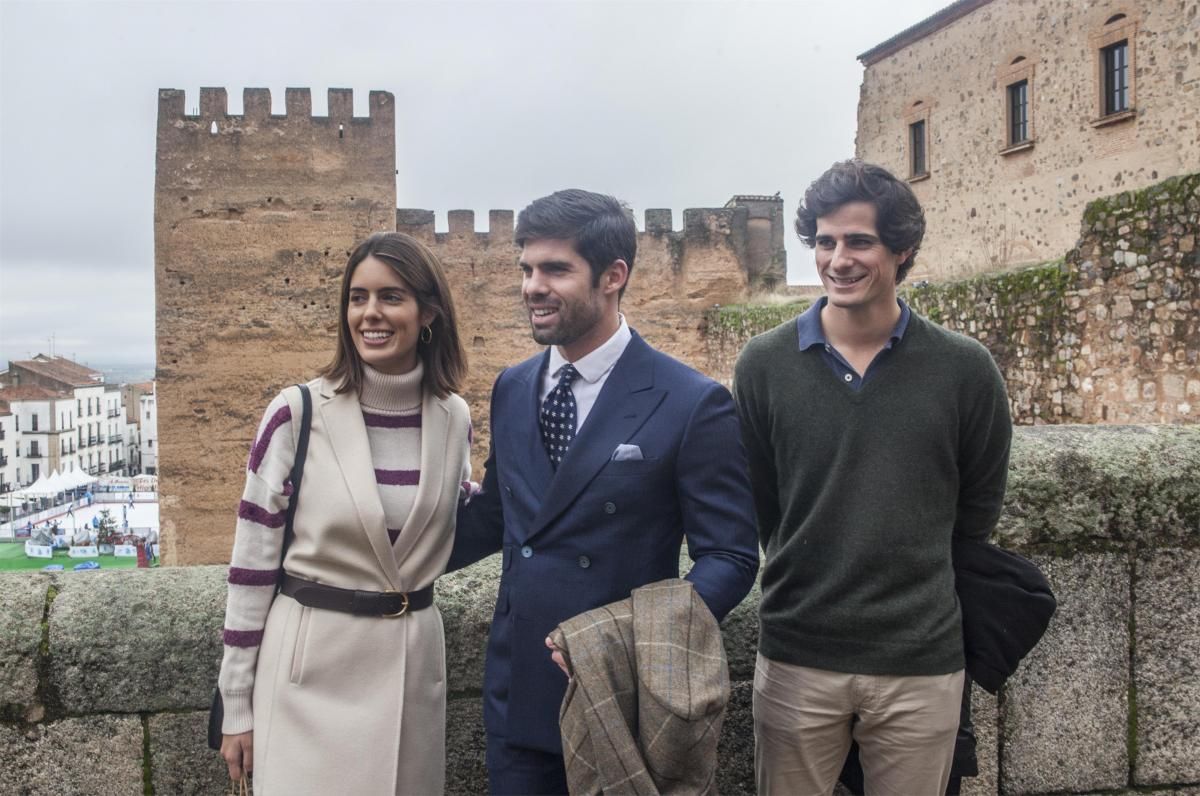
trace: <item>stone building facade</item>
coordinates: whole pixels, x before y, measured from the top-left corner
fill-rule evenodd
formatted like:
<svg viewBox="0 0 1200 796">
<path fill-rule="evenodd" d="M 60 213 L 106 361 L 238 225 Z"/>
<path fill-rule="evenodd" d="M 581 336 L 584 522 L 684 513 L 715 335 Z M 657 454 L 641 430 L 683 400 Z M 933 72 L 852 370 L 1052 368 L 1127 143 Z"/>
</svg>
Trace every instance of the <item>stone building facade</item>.
<svg viewBox="0 0 1200 796">
<path fill-rule="evenodd" d="M 1102 196 L 1146 187 L 1169 177 L 1200 170 L 1200 2 L 1193 0 L 962 0 L 858 56 L 865 68 L 858 109 L 857 155 L 908 177 L 926 212 L 929 230 L 911 279 L 940 280 L 1054 259 L 1075 245 L 1078 220 L 1088 202 Z"/>
<path fill-rule="evenodd" d="M 14 486 L 25 486 L 54 471 L 72 472 L 77 469 L 96 476 L 133 474 L 126 457 L 123 394 L 118 386 L 106 384 L 102 373 L 60 356 L 37 354 L 33 359 L 8 362 L 8 368 L 0 373 L 0 397 L 16 406 L 22 400 L 39 402 L 35 408 L 29 408 L 19 432 L 29 438 L 20 450 L 23 460 L 15 472 Z"/>
<path fill-rule="evenodd" d="M 336 336 L 338 283 L 352 245 L 374 231 L 399 229 L 426 241 L 443 261 L 453 290 L 471 370 L 464 396 L 470 404 L 476 433 L 475 466 L 480 469 L 488 448 L 488 392 L 501 369 L 537 351 L 521 308 L 513 210 L 491 210 L 488 232 L 476 232 L 472 211 L 449 211 L 447 233 L 436 233 L 433 211 L 395 208 L 395 125 L 392 95 L 372 91 L 369 118 L 353 118 L 350 91 L 329 91 L 329 117 L 312 118 L 308 89 L 288 89 L 286 115 L 272 117 L 267 89 L 246 89 L 243 115 L 228 115 L 225 89 L 201 89 L 199 115 L 186 115 L 182 91 L 162 90 L 159 97 L 155 218 L 159 441 L 158 468 L 164 525 L 164 561 L 180 564 L 227 562 L 246 455 L 263 408 L 281 386 L 310 378 L 331 356 Z M 630 286 L 622 305 L 632 325 L 657 346 L 698 367 L 704 362 L 703 309 L 740 300 L 785 284 L 783 201 L 777 196 L 736 196 L 723 207 L 685 210 L 681 231 L 674 228 L 671 210 L 646 210 Z"/>
</svg>

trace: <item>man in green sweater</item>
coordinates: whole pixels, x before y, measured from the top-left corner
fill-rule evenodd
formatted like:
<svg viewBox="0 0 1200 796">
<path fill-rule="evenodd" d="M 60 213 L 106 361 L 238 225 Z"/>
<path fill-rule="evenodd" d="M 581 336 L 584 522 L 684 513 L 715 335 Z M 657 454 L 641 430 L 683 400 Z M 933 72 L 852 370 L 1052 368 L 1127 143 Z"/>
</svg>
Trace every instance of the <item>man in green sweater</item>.
<svg viewBox="0 0 1200 796">
<path fill-rule="evenodd" d="M 816 268 L 827 295 L 794 320 L 749 341 L 736 364 L 734 388 L 754 485 L 760 541 L 767 558 L 762 578 L 761 627 L 753 695 L 758 789 L 760 794 L 830 794 L 852 739 L 858 741 L 868 794 L 942 794 L 949 776 L 964 678 L 962 630 L 951 559 L 952 536 L 986 539 L 1001 512 L 1011 435 L 1009 408 L 1002 377 L 984 346 L 916 315 L 897 297 L 897 287 L 912 266 L 925 230 L 923 211 L 909 186 L 882 168 L 859 161 L 838 162 L 809 187 L 797 213 L 796 230 L 805 244 L 815 249 Z"/>
</svg>

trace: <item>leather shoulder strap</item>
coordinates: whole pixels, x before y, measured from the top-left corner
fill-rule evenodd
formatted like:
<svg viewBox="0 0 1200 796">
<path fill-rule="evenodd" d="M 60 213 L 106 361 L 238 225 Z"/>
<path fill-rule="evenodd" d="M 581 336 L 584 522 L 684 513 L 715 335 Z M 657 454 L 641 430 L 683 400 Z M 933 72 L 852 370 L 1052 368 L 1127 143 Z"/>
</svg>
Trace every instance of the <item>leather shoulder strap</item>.
<svg viewBox="0 0 1200 796">
<path fill-rule="evenodd" d="M 294 536 L 294 519 L 298 504 L 312 418 L 312 403 L 309 389 L 306 384 L 298 384 L 302 402 L 302 414 L 294 460 L 289 479 L 292 486 L 292 490 L 287 509 L 281 560 L 285 557 L 288 548 Z"/>
</svg>

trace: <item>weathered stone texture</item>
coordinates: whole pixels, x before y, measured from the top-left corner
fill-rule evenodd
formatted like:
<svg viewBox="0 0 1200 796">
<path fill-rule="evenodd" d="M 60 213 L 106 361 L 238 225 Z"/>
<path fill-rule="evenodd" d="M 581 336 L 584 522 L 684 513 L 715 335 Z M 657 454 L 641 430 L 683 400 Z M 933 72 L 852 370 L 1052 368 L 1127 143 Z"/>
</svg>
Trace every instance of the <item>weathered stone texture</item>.
<svg viewBox="0 0 1200 796">
<path fill-rule="evenodd" d="M 61 578 L 61 590 L 51 608 L 49 620 L 49 686 L 60 708 L 67 713 L 121 712 L 208 708 L 221 654 L 220 629 L 222 625 L 225 590 L 220 568 L 168 568 L 148 570 L 81 573 Z"/>
<path fill-rule="evenodd" d="M 229 791 L 229 780 L 226 765 L 220 757 L 206 746 L 208 712 L 187 712 L 154 715 L 149 718 L 150 754 L 150 767 L 152 783 L 156 794 L 170 794 L 174 796 L 225 796 Z"/>
<path fill-rule="evenodd" d="M 435 585 L 435 600 L 447 630 L 446 641 L 447 689 L 450 694 L 479 695 L 482 685 L 487 637 L 494 611 L 500 572 L 500 555 L 494 555 L 458 572 L 439 578 Z"/>
<path fill-rule="evenodd" d="M 1158 550 L 1145 552 L 1137 561 L 1136 574 L 1134 682 L 1137 704 L 1137 741 L 1133 785 L 1157 785 L 1179 782 L 1200 782 L 1200 662 L 1200 550 Z"/>
<path fill-rule="evenodd" d="M 999 752 L 998 748 L 999 726 L 998 701 L 996 696 L 989 694 L 977 685 L 972 686 L 972 719 L 975 729 L 977 746 L 976 751 L 979 772 L 977 776 L 963 779 L 961 793 L 965 796 L 990 796 L 999 792 Z"/>
<path fill-rule="evenodd" d="M 143 729 L 139 717 L 100 715 L 66 719 L 48 724 L 37 725 L 26 731 L 7 725 L 0 726 L 0 792 L 17 796 L 139 796 L 144 792 L 142 771 Z"/>
<path fill-rule="evenodd" d="M 484 751 L 486 747 L 486 735 L 483 727 L 482 702 L 479 697 L 452 700 L 448 703 L 446 720 L 447 734 L 447 762 L 445 796 L 471 796 L 488 792 Z"/>
<path fill-rule="evenodd" d="M 281 386 L 308 378 L 332 356 L 340 275 L 351 247 L 371 232 L 395 228 L 395 104 L 389 92 L 371 92 L 369 118 L 353 118 L 349 90 L 330 90 L 328 117 L 312 118 L 308 89 L 288 89 L 286 116 L 270 116 L 270 95 L 266 89 L 246 89 L 243 116 L 227 115 L 225 89 L 201 89 L 199 116 L 184 115 L 184 92 L 164 89 L 159 96 L 155 198 L 156 322 L 161 495 L 164 521 L 163 556 L 168 563 L 201 563 L 227 560 L 246 456 L 262 410 Z"/>
<path fill-rule="evenodd" d="M 1134 542 L 1152 546 L 1197 545 L 1200 541 L 1200 428 L 1193 426 L 1090 426 L 1068 425 L 1020 428 L 1014 438 L 1005 508 L 996 534 L 1005 546 L 1024 547 L 1040 545 L 1082 547 Z"/>
<path fill-rule="evenodd" d="M 1068 560 L 1037 557 L 1036 561 L 1050 581 L 1058 600 L 1058 609 L 1044 638 L 1006 685 L 1000 720 L 1004 739 L 1000 764 L 1001 789 L 1006 795 L 1117 788 L 1127 785 L 1129 764 L 1127 727 L 1128 721 L 1130 577 L 1128 557 L 1117 554 L 1082 554 Z"/>
<path fill-rule="evenodd" d="M 751 796 L 755 793 L 754 782 L 754 742 L 752 708 L 753 693 L 752 672 L 751 679 L 732 682 L 729 702 L 726 709 L 718 749 L 719 760 L 717 773 L 718 791 L 726 796 Z"/>
<path fill-rule="evenodd" d="M 0 711 L 21 713 L 36 702 L 37 678 L 36 664 L 42 637 L 42 622 L 48 591 L 54 581 L 49 574 L 31 578 L 0 578 Z"/>
<path fill-rule="evenodd" d="M 1162 178 L 1194 169 L 1200 158 L 1200 59 L 1195 58 L 1196 4 L 1174 0 L 1084 4 L 1071 0 L 994 0 L 865 68 L 859 99 L 856 154 L 904 176 L 910 173 L 908 126 L 915 114 L 927 109 L 928 177 L 911 185 L 925 208 L 929 228 L 912 275 L 914 279 L 941 279 L 1055 258 L 1075 243 L 1075 220 L 1089 200 L 1115 191 L 1142 188 Z M 1100 44 L 1091 38 L 1118 12 L 1138 19 L 1131 72 L 1135 113 L 1113 124 L 1092 125 L 1099 115 L 1097 76 Z M 1029 116 L 1033 146 L 1007 153 L 1006 92 L 1013 64 L 1029 68 Z"/>
</svg>

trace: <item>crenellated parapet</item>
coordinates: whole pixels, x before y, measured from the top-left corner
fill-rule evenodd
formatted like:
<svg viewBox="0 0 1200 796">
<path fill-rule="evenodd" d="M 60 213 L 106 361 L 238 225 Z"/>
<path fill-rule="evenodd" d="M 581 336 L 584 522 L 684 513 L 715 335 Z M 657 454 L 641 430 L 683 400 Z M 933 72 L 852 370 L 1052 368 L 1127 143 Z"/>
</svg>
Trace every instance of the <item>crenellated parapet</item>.
<svg viewBox="0 0 1200 796">
<path fill-rule="evenodd" d="M 286 114 L 271 114 L 272 103 L 270 90 L 266 88 L 244 88 L 243 93 L 243 114 L 228 113 L 228 93 L 224 87 L 202 87 L 200 91 L 197 115 L 186 113 L 184 90 L 162 88 L 159 92 L 158 130 L 174 129 L 183 133 L 206 132 L 213 136 L 250 134 L 271 129 L 306 127 L 330 132 L 343 139 L 353 130 L 365 134 L 375 129 L 390 137 L 394 137 L 394 95 L 385 91 L 371 91 L 369 95 L 369 116 L 356 118 L 353 114 L 353 93 L 352 89 L 332 88 L 328 90 L 328 112 L 326 116 L 313 116 L 311 94 L 309 88 L 287 88 L 285 92 Z"/>
<path fill-rule="evenodd" d="M 690 208 L 684 210 L 682 229 L 674 229 L 672 209 L 654 208 L 644 211 L 639 238 L 639 251 L 665 246 L 670 254 L 672 270 L 681 271 L 688 248 L 703 253 L 715 247 L 728 247 L 736 261 L 734 268 L 743 274 L 746 289 L 752 292 L 767 292 L 786 284 L 786 253 L 783 240 L 782 199 L 778 196 L 753 196 L 737 195 L 722 208 Z M 457 251 L 465 245 L 491 250 L 512 245 L 516 214 L 513 210 L 489 210 L 487 231 L 477 231 L 474 210 L 449 210 L 446 215 L 446 232 L 436 232 L 436 214 L 433 210 L 401 208 L 396 211 L 396 228 L 433 246 L 455 245 Z"/>
</svg>

